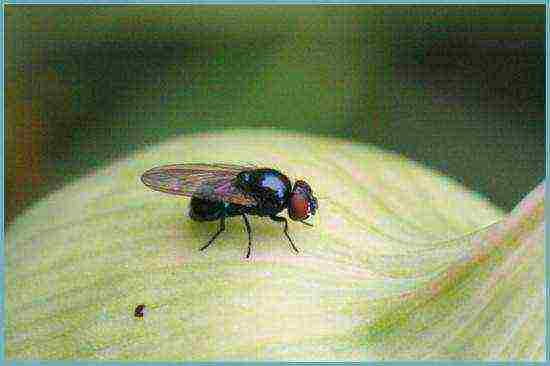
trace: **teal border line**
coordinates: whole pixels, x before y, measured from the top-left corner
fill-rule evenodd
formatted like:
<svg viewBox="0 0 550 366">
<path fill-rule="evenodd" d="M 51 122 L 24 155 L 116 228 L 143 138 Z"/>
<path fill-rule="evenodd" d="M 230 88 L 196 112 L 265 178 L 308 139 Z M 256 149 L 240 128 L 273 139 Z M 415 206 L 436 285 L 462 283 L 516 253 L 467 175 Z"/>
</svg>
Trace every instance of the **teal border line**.
<svg viewBox="0 0 550 366">
<path fill-rule="evenodd" d="M 4 92 L 5 88 L 4 77 L 5 64 L 4 59 L 4 5 L 0 10 L 0 32 L 1 36 L 0 43 L 0 52 L 2 63 L 0 74 L 0 82 L 3 88 L 0 99 L 1 103 L 0 107 L 2 111 L 0 126 L 0 130 L 2 151 L 0 162 L 1 187 L 0 190 L 0 214 L 2 226 L 0 237 L 0 250 L 2 251 L 0 254 L 0 300 L 1 304 L 0 313 L 0 363 L 5 365 L 5 355 L 4 338 L 5 330 L 4 293 L 4 263 L 5 265 L 4 256 L 5 220 L 4 211 L 5 207 L 4 203 L 5 175 L 5 168 L 4 164 L 5 148 L 4 117 L 5 110 L 4 109 Z"/>
<path fill-rule="evenodd" d="M 0 54 L 2 58 L 2 67 L 0 71 L 0 81 L 5 91 L 4 66 L 4 10 L 6 5 L 50 5 L 59 4 L 67 5 L 71 4 L 94 5 L 152 5 L 169 4 L 222 5 L 227 4 L 242 5 L 263 4 L 282 5 L 286 4 L 303 5 L 356 5 L 360 4 L 369 5 L 398 5 L 402 4 L 435 5 L 545 5 L 545 12 L 546 52 L 550 51 L 550 0 L 486 0 L 482 1 L 470 0 L 457 1 L 453 0 L 427 1 L 411 0 L 407 1 L 375 0 L 349 0 L 344 2 L 334 0 L 312 1 L 273 0 L 275 1 L 216 0 L 181 1 L 173 0 L 144 1 L 132 0 L 89 0 L 75 1 L 19 0 L 3 1 L 0 11 Z M 0 125 L 0 131 L 2 151 L 0 162 L 0 173 L 2 180 L 0 187 L 0 216 L 2 223 L 2 229 L 0 235 L 0 248 L 2 252 L 0 256 L 0 299 L 1 303 L 0 314 L 0 364 L 5 364 L 26 366 L 43 365 L 96 365 L 100 364 L 117 365 L 167 365 L 186 364 L 191 365 L 243 364 L 239 362 L 186 362 L 182 363 L 168 362 L 151 363 L 139 362 L 63 361 L 5 361 L 5 343 L 4 333 L 5 329 L 4 294 L 4 249 L 5 227 L 4 205 L 5 189 L 5 108 L 4 91 L 0 95 L 2 113 Z M 547 326 L 545 332 L 545 348 L 546 362 L 536 362 L 361 362 L 361 364 L 406 365 L 498 365 L 536 365 L 547 364 L 550 359 L 550 332 Z M 550 259 L 550 231 L 549 212 L 545 207 L 545 251 L 544 255 L 546 267 L 545 286 L 545 306 L 546 310 L 545 319 L 547 325 L 550 320 L 550 268 L 548 264 Z M 548 74 L 550 67 L 550 61 L 546 53 L 546 65 L 545 82 L 546 160 L 546 179 L 550 170 L 550 145 L 548 138 L 550 131 L 550 105 L 547 100 L 550 88 L 550 78 Z M 246 364 L 257 365 L 283 365 L 297 363 L 271 362 L 253 362 Z M 342 362 L 323 362 L 322 365 L 344 365 L 350 363 Z M 550 192 L 545 189 L 545 200 L 550 200 Z M 308 362 L 299 364 L 308 365 L 317 365 L 321 363 Z"/>
<path fill-rule="evenodd" d="M 80 4 L 91 5 L 106 5 L 110 4 L 121 5 L 204 5 L 317 5 L 389 5 L 542 5 L 546 4 L 546 0 L 526 0 L 522 1 L 516 0 L 464 0 L 460 1 L 454 0 L 425 1 L 413 0 L 401 0 L 397 1 L 379 0 L 349 0 L 345 1 L 337 0 L 327 0 L 319 1 L 311 0 L 307 1 L 301 0 L 274 0 L 270 1 L 240 0 L 205 0 L 189 1 L 167 0 L 148 1 L 130 0 L 84 0 L 80 1 L 68 0 L 65 1 L 61 0 L 54 1 L 42 0 L 13 0 L 9 1 L 5 1 L 4 4 L 17 5 L 54 5 L 61 4 L 66 5 L 71 4 L 76 5 Z"/>
<path fill-rule="evenodd" d="M 89 361 L 77 361 L 73 362 L 65 361 L 12 361 L 8 365 L 17 366 L 70 366 L 75 365 L 80 366 L 103 365 L 115 366 L 116 365 L 127 366 L 146 365 L 150 366 L 187 365 L 200 366 L 229 365 L 256 365 L 260 366 L 303 365 L 319 365 L 323 366 L 358 365 L 395 366 L 423 366 L 427 365 L 436 366 L 506 366 L 504 365 L 514 366 L 518 365 L 525 366 L 540 366 L 548 363 L 534 362 L 514 362 L 510 361 L 506 362 L 457 362 L 449 361 L 441 362 L 431 361 L 395 362 L 397 361 L 385 362 L 376 362 L 372 361 L 358 362 L 235 362 L 182 362 L 178 363 L 174 362 L 115 362 L 107 361 L 103 362 L 99 361 L 95 362 Z"/>
<path fill-rule="evenodd" d="M 226 365 L 252 365 L 269 366 L 292 365 L 320 365 L 325 366 L 348 365 L 352 364 L 359 365 L 404 366 L 422 366 L 426 365 L 439 366 L 499 366 L 508 365 L 513 366 L 517 365 L 526 366 L 540 366 L 548 363 L 534 362 L 510 362 L 459 362 L 447 361 L 443 362 L 431 361 L 426 361 L 398 362 L 394 361 L 378 362 L 371 361 L 359 362 L 259 362 L 239 362 L 235 361 L 229 362 L 157 362 L 125 362 L 99 361 L 95 362 L 91 361 L 76 361 L 72 362 L 66 361 L 10 361 L 8 365 L 17 366 L 70 366 L 75 365 L 80 366 L 103 365 L 115 366 L 116 365 L 126 366 L 147 365 L 151 366 L 172 365 L 212 366 L 221 364 Z"/>
<path fill-rule="evenodd" d="M 550 191 L 545 187 L 545 249 L 544 253 L 545 273 L 545 306 L 546 304 L 545 321 L 546 326 L 545 331 L 545 348 L 546 362 L 550 361 L 550 337 L 549 326 L 548 326 L 550 318 L 550 304 L 549 300 L 550 296 L 550 267 L 549 263 L 550 255 L 550 235 L 549 212 L 547 208 L 546 203 L 550 198 Z M 550 0 L 546 0 L 545 3 L 545 32 L 546 36 L 545 49 L 545 64 L 546 68 L 545 77 L 545 114 L 546 130 L 545 134 L 546 150 L 546 157 L 545 186 L 548 180 L 548 175 L 550 171 L 550 145 L 548 139 L 550 132 L 550 106 L 548 102 L 549 88 L 549 77 L 550 63 L 548 55 L 548 51 L 550 50 L 550 40 L 549 36 L 550 32 Z"/>
</svg>

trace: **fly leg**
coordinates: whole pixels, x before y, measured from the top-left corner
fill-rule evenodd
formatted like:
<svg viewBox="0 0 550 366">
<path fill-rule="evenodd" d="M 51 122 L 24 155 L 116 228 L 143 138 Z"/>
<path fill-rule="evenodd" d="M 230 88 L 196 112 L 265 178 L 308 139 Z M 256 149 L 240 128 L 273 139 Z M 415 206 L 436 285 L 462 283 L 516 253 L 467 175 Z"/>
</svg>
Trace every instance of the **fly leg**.
<svg viewBox="0 0 550 366">
<path fill-rule="evenodd" d="M 222 216 L 220 220 L 220 224 L 218 232 L 209 240 L 207 244 L 200 248 L 199 250 L 202 251 L 211 245 L 216 238 L 217 238 L 219 234 L 225 230 L 225 216 Z"/>
<path fill-rule="evenodd" d="M 247 253 L 246 258 L 249 258 L 251 253 L 252 241 L 252 236 L 251 229 L 247 216 L 243 214 L 242 216 L 245 223 L 246 228 L 248 235 L 249 242 L 248 243 L 248 249 Z"/>
<path fill-rule="evenodd" d="M 297 253 L 299 253 L 299 251 L 297 247 L 294 244 L 291 238 L 288 233 L 288 222 L 286 218 L 273 215 L 269 217 L 274 221 L 280 222 L 284 222 L 285 226 L 284 227 L 284 233 L 288 239 L 290 243 L 293 250 Z"/>
</svg>

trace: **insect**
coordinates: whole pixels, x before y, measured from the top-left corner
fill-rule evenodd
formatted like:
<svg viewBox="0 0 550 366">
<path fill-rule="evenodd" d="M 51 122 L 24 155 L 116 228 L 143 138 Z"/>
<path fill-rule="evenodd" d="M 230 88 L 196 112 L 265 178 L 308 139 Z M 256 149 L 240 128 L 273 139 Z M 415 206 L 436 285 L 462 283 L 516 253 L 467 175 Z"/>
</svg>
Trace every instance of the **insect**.
<svg viewBox="0 0 550 366">
<path fill-rule="evenodd" d="M 134 316 L 140 318 L 144 317 L 144 315 L 145 305 L 141 304 L 137 306 L 134 311 Z"/>
<path fill-rule="evenodd" d="M 225 218 L 236 216 L 242 216 L 248 235 L 248 247 L 246 258 L 250 257 L 252 246 L 252 231 L 247 215 L 255 215 L 269 218 L 274 221 L 284 223 L 283 232 L 288 239 L 293 250 L 299 252 L 288 232 L 288 222 L 286 218 L 277 215 L 287 208 L 290 219 L 297 221 L 309 226 L 314 226 L 304 221 L 315 214 L 318 207 L 318 203 L 310 187 L 305 181 L 297 180 L 293 185 L 288 177 L 275 169 L 227 164 L 211 164 L 190 163 L 167 165 L 153 168 L 142 174 L 141 180 L 146 186 L 154 190 L 171 194 L 191 197 L 189 215 L 191 219 L 199 222 L 219 220 L 219 229 L 214 235 L 200 250 L 207 249 L 225 229 Z"/>
</svg>

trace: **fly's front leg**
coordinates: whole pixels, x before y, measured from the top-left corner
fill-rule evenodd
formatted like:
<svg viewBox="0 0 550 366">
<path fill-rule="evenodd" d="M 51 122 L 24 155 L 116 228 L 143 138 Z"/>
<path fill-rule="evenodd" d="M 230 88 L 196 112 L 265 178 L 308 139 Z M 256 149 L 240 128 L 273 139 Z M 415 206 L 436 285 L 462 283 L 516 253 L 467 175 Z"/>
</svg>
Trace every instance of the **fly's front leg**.
<svg viewBox="0 0 550 366">
<path fill-rule="evenodd" d="M 299 253 L 299 251 L 297 247 L 294 244 L 291 238 L 288 233 L 288 222 L 286 218 L 273 215 L 269 217 L 274 221 L 280 222 L 284 222 L 284 233 L 288 239 L 293 250 L 297 253 Z"/>
<path fill-rule="evenodd" d="M 247 253 L 246 258 L 249 258 L 251 253 L 252 241 L 252 237 L 251 228 L 247 217 L 244 213 L 242 216 L 245 223 L 245 225 L 248 235 L 249 242 L 248 243 L 248 249 Z"/>
<path fill-rule="evenodd" d="M 219 235 L 219 234 L 225 230 L 225 216 L 222 216 L 220 220 L 220 224 L 218 232 L 208 241 L 209 242 L 198 250 L 202 251 L 204 250 L 209 246 L 213 243 L 213 242 Z"/>
</svg>

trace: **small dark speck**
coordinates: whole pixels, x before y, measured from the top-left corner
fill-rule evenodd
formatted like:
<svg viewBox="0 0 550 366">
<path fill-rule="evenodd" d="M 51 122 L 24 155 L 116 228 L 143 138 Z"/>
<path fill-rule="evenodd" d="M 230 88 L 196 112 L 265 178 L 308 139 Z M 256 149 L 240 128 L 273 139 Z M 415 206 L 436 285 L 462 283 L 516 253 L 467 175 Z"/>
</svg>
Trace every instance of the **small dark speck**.
<svg viewBox="0 0 550 366">
<path fill-rule="evenodd" d="M 136 307 L 134 312 L 134 316 L 138 318 L 143 318 L 144 316 L 145 305 L 141 304 Z"/>
</svg>

